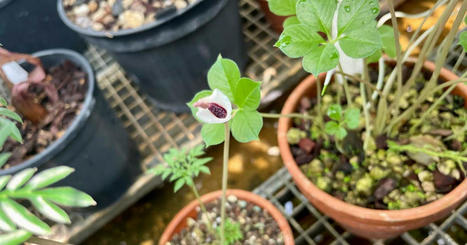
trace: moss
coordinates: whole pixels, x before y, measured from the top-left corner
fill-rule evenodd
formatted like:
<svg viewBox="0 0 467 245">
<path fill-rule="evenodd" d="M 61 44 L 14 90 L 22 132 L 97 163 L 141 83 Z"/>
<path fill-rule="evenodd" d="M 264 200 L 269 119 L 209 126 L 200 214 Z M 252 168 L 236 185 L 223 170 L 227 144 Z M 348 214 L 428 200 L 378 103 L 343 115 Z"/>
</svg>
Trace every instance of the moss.
<svg viewBox="0 0 467 245">
<path fill-rule="evenodd" d="M 295 128 L 290 128 L 288 132 L 287 133 L 287 139 L 289 144 L 298 144 L 301 139 L 306 137 L 307 136 L 306 132 L 303 131 L 299 129 Z"/>
<path fill-rule="evenodd" d="M 372 179 L 369 175 L 365 175 L 365 176 L 358 180 L 355 187 L 357 192 L 360 193 L 367 195 L 370 195 L 373 184 L 373 180 Z"/>
</svg>

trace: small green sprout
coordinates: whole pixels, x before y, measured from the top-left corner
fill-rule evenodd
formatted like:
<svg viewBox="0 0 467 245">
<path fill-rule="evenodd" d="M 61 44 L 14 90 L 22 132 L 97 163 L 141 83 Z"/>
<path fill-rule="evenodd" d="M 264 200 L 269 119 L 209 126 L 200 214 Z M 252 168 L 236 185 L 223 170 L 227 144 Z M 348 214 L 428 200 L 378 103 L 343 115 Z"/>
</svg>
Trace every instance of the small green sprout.
<svg viewBox="0 0 467 245">
<path fill-rule="evenodd" d="M 244 237 L 242 232 L 240 224 L 230 219 L 226 219 L 225 228 L 225 245 L 229 245 L 241 240 Z M 220 235 L 220 227 L 219 228 L 218 226 L 217 231 Z"/>
<path fill-rule="evenodd" d="M 327 115 L 332 119 L 325 124 L 325 132 L 330 135 L 334 135 L 337 139 L 341 140 L 344 139 L 347 134 L 346 126 L 349 129 L 354 129 L 358 127 L 360 120 L 360 110 L 356 108 L 349 108 L 343 112 L 341 106 L 338 104 L 334 104 L 329 107 L 327 111 Z"/>
</svg>

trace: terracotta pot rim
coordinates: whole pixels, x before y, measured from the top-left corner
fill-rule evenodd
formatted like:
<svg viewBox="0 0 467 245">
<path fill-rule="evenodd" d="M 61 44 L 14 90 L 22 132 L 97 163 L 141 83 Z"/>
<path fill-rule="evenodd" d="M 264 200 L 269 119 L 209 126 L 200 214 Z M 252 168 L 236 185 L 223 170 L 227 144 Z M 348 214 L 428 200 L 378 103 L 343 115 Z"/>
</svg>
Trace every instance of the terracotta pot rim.
<svg viewBox="0 0 467 245">
<path fill-rule="evenodd" d="M 441 198 L 433 202 L 414 208 L 399 210 L 381 210 L 362 207 L 342 201 L 316 187 L 301 171 L 292 155 L 286 136 L 287 132 L 290 127 L 291 122 L 291 118 L 279 118 L 278 139 L 281 155 L 285 165 L 295 181 L 304 185 L 310 195 L 324 203 L 345 214 L 360 219 L 364 219 L 373 223 L 389 222 L 396 223 L 401 221 L 405 222 L 419 219 L 436 214 L 442 210 L 447 208 L 465 198 L 467 194 L 467 178 L 454 189 Z M 281 113 L 290 113 L 294 112 L 300 98 L 302 98 L 308 89 L 313 86 L 316 80 L 314 76 L 310 75 L 303 80 L 292 92 L 285 103 Z M 458 79 L 458 76 L 446 69 L 442 67 L 440 77 L 450 80 Z M 467 98 L 467 85 L 463 84 L 458 84 L 456 89 Z M 425 69 L 433 71 L 435 64 L 427 60 L 424 65 Z M 324 80 L 325 73 L 320 74 L 320 81 Z"/>
<path fill-rule="evenodd" d="M 285 245 L 294 245 L 293 233 L 286 219 L 278 209 L 271 203 L 267 200 L 258 195 L 248 191 L 237 189 L 227 189 L 227 195 L 233 195 L 240 199 L 256 205 L 267 211 L 271 215 L 278 225 L 283 235 Z M 195 199 L 178 212 L 166 228 L 159 241 L 159 245 L 163 245 L 171 239 L 180 223 L 184 222 L 185 220 L 194 209 L 199 206 L 197 201 Z M 222 195 L 222 191 L 218 190 L 201 196 L 202 203 L 208 203 L 218 198 Z"/>
</svg>

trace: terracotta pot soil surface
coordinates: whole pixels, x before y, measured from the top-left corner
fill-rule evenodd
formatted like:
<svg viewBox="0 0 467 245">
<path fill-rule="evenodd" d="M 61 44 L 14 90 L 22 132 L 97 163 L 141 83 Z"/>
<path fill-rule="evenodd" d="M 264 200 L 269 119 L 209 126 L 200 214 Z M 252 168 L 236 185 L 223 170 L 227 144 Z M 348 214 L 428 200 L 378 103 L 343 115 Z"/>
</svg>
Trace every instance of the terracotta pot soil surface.
<svg viewBox="0 0 467 245">
<path fill-rule="evenodd" d="M 155 20 L 174 13 L 178 10 L 184 9 L 189 5 L 202 0 L 151 0 L 147 1 L 139 0 L 63 0 L 63 6 L 68 18 L 77 25 L 86 29 L 91 29 L 95 31 L 115 31 L 127 29 L 137 28 L 155 21 Z"/>
<path fill-rule="evenodd" d="M 87 81 L 87 74 L 70 61 L 64 61 L 62 64 L 52 67 L 46 71 L 47 76 L 43 82 L 51 84 L 57 89 L 58 95 L 58 101 L 51 103 L 46 96 L 44 91 L 33 86 L 30 86 L 30 92 L 34 93 L 42 106 L 47 109 L 48 115 L 41 121 L 35 124 L 28 120 L 23 120 L 23 124 L 18 124 L 24 143 L 20 144 L 11 140 L 7 140 L 3 148 L 3 152 L 11 152 L 12 154 L 7 163 L 2 168 L 7 168 L 19 164 L 44 150 L 53 142 L 62 136 L 74 119 L 80 112 L 88 86 Z"/>
<path fill-rule="evenodd" d="M 226 223 L 239 225 L 242 234 L 242 238 L 233 244 L 294 244 L 292 232 L 286 220 L 276 208 L 266 200 L 250 192 L 239 190 L 228 190 L 227 197 L 226 213 L 231 222 Z M 209 232 L 207 224 L 207 217 L 217 217 L 211 220 L 214 230 L 220 226 L 220 207 L 221 191 L 217 191 L 205 195 L 200 198 L 205 203 L 208 215 L 199 212 L 199 206 L 196 200 L 191 203 L 179 212 L 167 227 L 163 234 L 159 243 L 160 245 L 177 244 L 216 244 L 214 240 L 215 236 Z M 227 229 L 232 226 L 226 225 Z"/>
<path fill-rule="evenodd" d="M 354 233 L 370 238 L 385 238 L 397 235 L 407 230 L 422 226 L 442 217 L 465 199 L 467 192 L 467 183 L 463 171 L 467 167 L 467 163 L 454 162 L 446 158 L 433 158 L 426 154 L 417 154 L 397 151 L 388 148 L 388 142 L 393 141 L 400 145 L 423 147 L 428 144 L 430 149 L 460 153 L 467 148 L 464 142 L 466 135 L 462 130 L 467 119 L 467 114 L 464 108 L 467 104 L 467 87 L 459 84 L 454 91 L 455 95 L 450 95 L 416 129 L 409 133 L 409 129 L 442 93 L 442 91 L 428 99 L 408 122 L 403 125 L 398 132 L 390 137 L 380 136 L 370 142 L 366 152 L 363 151 L 363 130 L 365 123 L 362 114 L 359 127 L 355 130 L 348 130 L 347 136 L 340 142 L 331 137 L 328 141 L 320 135 L 319 120 L 325 123 L 331 119 L 325 113 L 330 104 L 346 104 L 345 97 L 336 82 L 332 84 L 321 101 L 321 118 L 319 117 L 314 96 L 316 83 L 314 77 L 307 77 L 294 91 L 288 99 L 281 113 L 309 112 L 317 118 L 313 121 L 295 120 L 280 118 L 278 138 L 284 162 L 298 186 L 308 199 L 322 211 L 333 218 Z M 419 94 L 435 65 L 427 61 L 425 71 L 417 80 L 415 87 L 406 95 L 402 96 L 401 107 L 406 109 Z M 361 108 L 361 99 L 358 86 L 350 86 L 351 94 L 356 104 L 350 106 Z M 454 80 L 458 77 L 443 68 L 440 80 Z M 404 80 L 408 79 L 411 68 L 404 67 Z M 377 72 L 372 70 L 369 76 L 376 80 Z M 392 95 L 387 98 L 390 102 L 397 97 Z M 378 209 L 402 209 L 398 210 L 376 210 Z M 341 146 L 340 152 L 335 145 Z M 340 101 L 336 99 L 340 93 Z M 342 106 L 344 110 L 348 107 Z"/>
</svg>

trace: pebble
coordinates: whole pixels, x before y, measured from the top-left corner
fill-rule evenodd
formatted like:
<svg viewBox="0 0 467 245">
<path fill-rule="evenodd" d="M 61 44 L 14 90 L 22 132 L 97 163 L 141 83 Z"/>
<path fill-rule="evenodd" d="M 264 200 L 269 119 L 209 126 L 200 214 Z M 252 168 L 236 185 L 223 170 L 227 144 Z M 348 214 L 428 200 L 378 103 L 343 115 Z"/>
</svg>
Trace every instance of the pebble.
<svg viewBox="0 0 467 245">
<path fill-rule="evenodd" d="M 267 152 L 268 155 L 273 156 L 278 156 L 280 155 L 280 151 L 279 147 L 275 146 L 271 147 L 270 147 Z"/>
<path fill-rule="evenodd" d="M 182 9 L 186 7 L 187 7 L 187 3 L 183 0 L 176 0 L 174 3 L 175 7 L 178 9 Z"/>
<path fill-rule="evenodd" d="M 247 206 L 247 202 L 243 200 L 239 200 L 238 203 L 238 204 L 241 208 L 245 208 Z"/>
<path fill-rule="evenodd" d="M 237 201 L 238 200 L 236 196 L 232 195 L 229 195 L 227 198 L 228 201 L 233 203 Z"/>
<path fill-rule="evenodd" d="M 119 22 L 122 26 L 124 28 L 136 28 L 140 26 L 144 23 L 144 16 L 142 13 L 130 10 L 128 10 L 124 12 L 119 16 Z"/>
<path fill-rule="evenodd" d="M 96 11 L 98 8 L 99 7 L 96 1 L 90 1 L 88 4 L 89 13 L 90 11 L 91 13 Z"/>
<path fill-rule="evenodd" d="M 73 7 L 73 12 L 76 16 L 80 17 L 81 16 L 85 16 L 89 13 L 89 9 L 88 5 L 84 4 L 85 5 L 80 5 L 74 8 Z"/>
<path fill-rule="evenodd" d="M 261 208 L 260 207 L 255 205 L 253 208 L 254 211 L 256 212 L 260 212 L 261 210 Z"/>
</svg>

